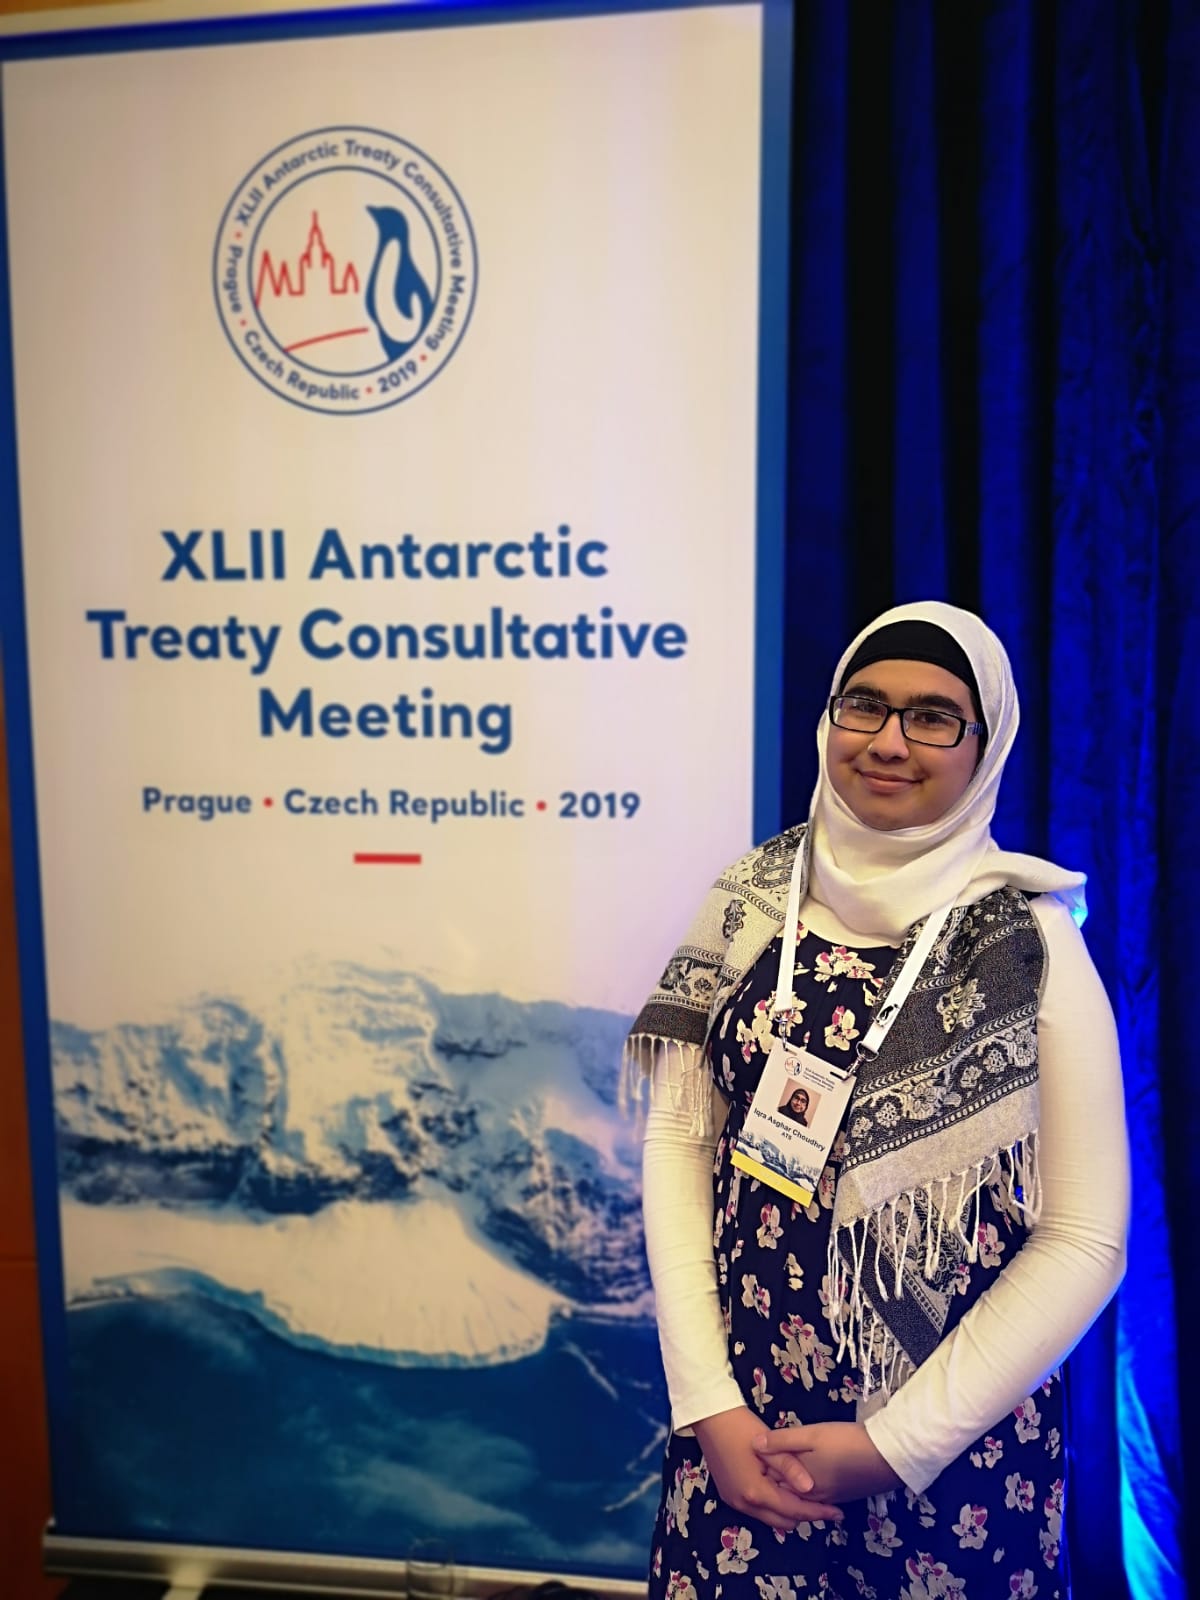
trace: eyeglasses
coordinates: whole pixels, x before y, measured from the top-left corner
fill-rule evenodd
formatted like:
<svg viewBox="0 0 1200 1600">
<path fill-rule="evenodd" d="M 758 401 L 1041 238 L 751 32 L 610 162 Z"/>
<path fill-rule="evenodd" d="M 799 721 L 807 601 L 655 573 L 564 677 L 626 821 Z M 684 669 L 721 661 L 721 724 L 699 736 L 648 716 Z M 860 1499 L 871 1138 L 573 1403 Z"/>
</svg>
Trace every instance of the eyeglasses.
<svg viewBox="0 0 1200 1600">
<path fill-rule="evenodd" d="M 966 733 L 984 735 L 987 727 L 981 722 L 969 722 L 963 717 L 938 708 L 921 706 L 896 707 L 870 696 L 846 694 L 832 697 L 829 703 L 829 715 L 832 723 L 839 728 L 860 733 L 877 733 L 883 729 L 892 714 L 899 715 L 904 738 L 925 745 L 947 748 L 958 746 Z"/>
</svg>

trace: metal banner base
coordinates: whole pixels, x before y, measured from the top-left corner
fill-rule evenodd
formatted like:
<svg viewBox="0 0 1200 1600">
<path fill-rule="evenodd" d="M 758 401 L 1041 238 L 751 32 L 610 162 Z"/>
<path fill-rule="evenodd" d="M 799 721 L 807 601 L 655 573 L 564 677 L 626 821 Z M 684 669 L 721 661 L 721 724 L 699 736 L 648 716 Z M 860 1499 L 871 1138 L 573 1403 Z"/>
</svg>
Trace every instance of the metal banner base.
<svg viewBox="0 0 1200 1600">
<path fill-rule="evenodd" d="M 443 1576 L 423 1570 L 418 1579 L 406 1561 L 312 1555 L 288 1552 L 76 1537 L 59 1534 L 51 1526 L 43 1538 L 44 1566 L 50 1575 L 112 1577 L 155 1580 L 171 1585 L 171 1592 L 191 1596 L 208 1589 L 234 1586 L 350 1600 L 394 1600 L 403 1595 L 415 1600 L 433 1600 L 434 1594 L 457 1600 L 484 1600 L 503 1592 L 557 1581 L 623 1600 L 644 1600 L 645 1583 L 543 1571 L 535 1572 L 456 1565 Z"/>
</svg>

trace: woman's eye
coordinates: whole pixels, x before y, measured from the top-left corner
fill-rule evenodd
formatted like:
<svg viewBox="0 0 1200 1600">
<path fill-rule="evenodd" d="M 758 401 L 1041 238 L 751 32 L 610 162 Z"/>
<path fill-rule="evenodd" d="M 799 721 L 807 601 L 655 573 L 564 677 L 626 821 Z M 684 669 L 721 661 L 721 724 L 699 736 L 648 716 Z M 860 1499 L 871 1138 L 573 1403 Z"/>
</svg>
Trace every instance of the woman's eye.
<svg viewBox="0 0 1200 1600">
<path fill-rule="evenodd" d="M 906 719 L 909 724 L 923 730 L 946 730 L 954 726 L 957 720 L 953 715 L 929 708 L 914 708 L 909 711 Z"/>
</svg>

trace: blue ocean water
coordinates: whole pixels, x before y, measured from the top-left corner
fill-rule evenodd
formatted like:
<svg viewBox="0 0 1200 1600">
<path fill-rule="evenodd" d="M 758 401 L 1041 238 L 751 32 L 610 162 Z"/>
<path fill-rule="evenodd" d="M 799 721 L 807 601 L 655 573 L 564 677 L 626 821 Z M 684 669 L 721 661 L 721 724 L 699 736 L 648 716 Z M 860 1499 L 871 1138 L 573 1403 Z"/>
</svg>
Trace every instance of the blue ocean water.
<svg viewBox="0 0 1200 1600">
<path fill-rule="evenodd" d="M 394 1368 L 298 1348 L 239 1310 L 192 1294 L 164 1299 L 125 1299 L 79 1307 L 68 1315 L 70 1405 L 56 1517 L 61 1533 L 403 1559 L 415 1540 L 435 1535 L 448 1542 L 458 1563 L 643 1579 L 657 1498 L 666 1402 L 653 1324 L 557 1319 L 541 1352 L 516 1362 L 473 1368 Z"/>
</svg>

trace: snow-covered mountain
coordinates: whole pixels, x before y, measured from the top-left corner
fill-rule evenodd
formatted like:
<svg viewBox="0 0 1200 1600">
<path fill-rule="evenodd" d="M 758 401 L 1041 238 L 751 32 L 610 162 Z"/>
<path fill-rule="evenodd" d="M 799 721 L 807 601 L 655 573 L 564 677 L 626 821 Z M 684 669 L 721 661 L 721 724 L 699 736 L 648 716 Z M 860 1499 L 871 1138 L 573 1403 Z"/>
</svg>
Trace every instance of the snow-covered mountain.
<svg viewBox="0 0 1200 1600">
<path fill-rule="evenodd" d="M 136 1214 L 188 1213 L 188 1237 L 199 1240 L 198 1219 L 252 1222 L 257 1229 L 288 1219 L 367 1216 L 379 1205 L 410 1238 L 417 1213 L 453 1220 L 492 1259 L 549 1292 L 538 1298 L 538 1320 L 551 1302 L 620 1314 L 646 1307 L 648 1284 L 641 1242 L 637 1139 L 615 1108 L 620 1047 L 629 1019 L 615 1013 L 487 995 L 451 995 L 413 973 L 337 964 L 299 970 L 278 991 L 255 1000 L 212 995 L 188 1004 L 163 1024 L 127 1024 L 92 1032 L 55 1022 L 52 1033 L 61 1176 L 77 1240 L 90 1239 L 88 1271 L 72 1271 L 70 1228 L 66 1240 L 69 1275 L 81 1296 L 108 1271 L 128 1276 L 128 1228 L 118 1227 L 114 1207 Z M 83 1225 L 84 1209 L 103 1206 L 112 1223 Z M 218 1276 L 187 1250 L 173 1264 Z M 273 1232 L 297 1241 L 303 1231 L 290 1224 Z M 306 1236 L 338 1238 L 342 1224 Z"/>
</svg>

